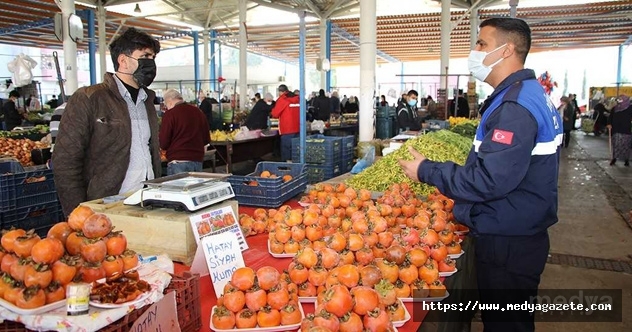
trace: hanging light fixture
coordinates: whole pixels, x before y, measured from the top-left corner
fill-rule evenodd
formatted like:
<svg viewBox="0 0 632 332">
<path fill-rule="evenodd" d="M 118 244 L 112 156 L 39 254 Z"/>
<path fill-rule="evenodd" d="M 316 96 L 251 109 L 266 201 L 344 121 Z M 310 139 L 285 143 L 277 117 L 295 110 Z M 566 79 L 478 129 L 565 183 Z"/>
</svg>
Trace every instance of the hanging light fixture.
<svg viewBox="0 0 632 332">
<path fill-rule="evenodd" d="M 134 11 L 136 13 L 141 13 L 141 10 L 138 3 L 137 3 L 135 8 Z"/>
</svg>

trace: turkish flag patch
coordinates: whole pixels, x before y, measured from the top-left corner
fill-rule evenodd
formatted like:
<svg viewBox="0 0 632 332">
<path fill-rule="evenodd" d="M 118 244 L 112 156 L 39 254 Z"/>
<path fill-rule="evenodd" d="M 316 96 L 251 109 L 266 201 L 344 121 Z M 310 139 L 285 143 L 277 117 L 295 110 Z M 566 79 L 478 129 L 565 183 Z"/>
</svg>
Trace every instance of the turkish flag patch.
<svg viewBox="0 0 632 332">
<path fill-rule="evenodd" d="M 513 138 L 514 133 L 513 132 L 496 129 L 493 131 L 492 141 L 503 144 L 510 145 L 512 144 Z"/>
</svg>

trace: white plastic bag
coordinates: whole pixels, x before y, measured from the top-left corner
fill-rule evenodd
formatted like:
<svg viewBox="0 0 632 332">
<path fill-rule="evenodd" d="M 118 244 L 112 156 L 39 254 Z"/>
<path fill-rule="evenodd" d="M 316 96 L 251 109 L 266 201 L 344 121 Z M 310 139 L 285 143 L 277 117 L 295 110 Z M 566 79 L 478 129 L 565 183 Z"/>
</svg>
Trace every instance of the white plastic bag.
<svg viewBox="0 0 632 332">
<path fill-rule="evenodd" d="M 7 66 L 8 70 L 12 73 L 12 81 L 15 87 L 21 87 L 30 84 L 32 81 L 33 76 L 31 71 L 37 64 L 37 62 L 27 55 L 20 53 L 13 61 L 9 62 Z"/>
<path fill-rule="evenodd" d="M 326 127 L 324 122 L 320 120 L 316 120 L 312 122 L 311 126 L 311 130 L 318 130 L 322 135 L 324 132 L 325 127 Z"/>
</svg>

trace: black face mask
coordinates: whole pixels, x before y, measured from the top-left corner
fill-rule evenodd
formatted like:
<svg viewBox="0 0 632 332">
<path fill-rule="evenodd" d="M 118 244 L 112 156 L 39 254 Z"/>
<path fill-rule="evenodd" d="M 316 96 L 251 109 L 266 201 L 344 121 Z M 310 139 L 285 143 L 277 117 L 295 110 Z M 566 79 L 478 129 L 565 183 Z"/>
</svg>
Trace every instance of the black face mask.
<svg viewBox="0 0 632 332">
<path fill-rule="evenodd" d="M 153 81 L 156 75 L 157 70 L 156 69 L 156 64 L 154 59 L 144 58 L 137 59 L 138 63 L 138 67 L 133 74 L 134 80 L 138 83 L 140 87 L 146 87 L 150 85 Z"/>
</svg>

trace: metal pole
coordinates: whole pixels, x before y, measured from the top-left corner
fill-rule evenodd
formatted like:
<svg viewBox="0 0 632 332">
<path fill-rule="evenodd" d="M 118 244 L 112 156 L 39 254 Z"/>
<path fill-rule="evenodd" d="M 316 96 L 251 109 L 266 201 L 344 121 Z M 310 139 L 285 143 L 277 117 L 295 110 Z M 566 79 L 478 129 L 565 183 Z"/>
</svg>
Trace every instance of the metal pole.
<svg viewBox="0 0 632 332">
<path fill-rule="evenodd" d="M 218 88 L 218 96 L 217 96 L 219 104 L 219 112 L 220 120 L 223 121 L 223 108 L 221 100 L 222 86 L 221 82 L 218 82 L 217 86 Z M 222 51 L 221 53 L 222 48 L 222 44 L 218 42 L 218 77 L 222 77 Z"/>
<path fill-rule="evenodd" d="M 244 110 L 249 99 L 247 88 L 247 52 L 248 54 L 247 45 L 246 18 L 247 12 L 247 0 L 239 0 L 239 109 Z"/>
<path fill-rule="evenodd" d="M 509 1 L 510 11 L 510 17 L 514 18 L 516 17 L 517 9 L 518 4 L 519 0 L 511 0 Z"/>
<path fill-rule="evenodd" d="M 65 94 L 72 95 L 78 86 L 77 69 L 77 47 L 75 42 L 71 39 L 68 30 L 69 25 L 68 21 L 71 14 L 75 14 L 75 9 L 74 0 L 68 1 L 61 1 L 61 5 L 63 25 L 63 36 L 64 65 L 65 77 L 66 81 L 65 88 Z"/>
<path fill-rule="evenodd" d="M 330 64 L 330 68 L 332 63 L 331 54 L 331 38 L 332 24 L 331 20 L 327 19 L 326 27 L 326 58 L 329 60 Z M 325 87 L 326 91 L 330 91 L 331 89 L 331 67 L 326 73 L 326 80 Z"/>
<path fill-rule="evenodd" d="M 401 67 L 400 85 L 400 95 L 404 93 L 404 88 L 405 90 L 404 83 L 404 62 L 402 62 L 400 63 Z"/>
<path fill-rule="evenodd" d="M 87 8 L 88 37 L 89 63 L 90 81 L 90 85 L 96 84 L 96 53 L 95 30 L 95 15 L 93 10 Z"/>
<path fill-rule="evenodd" d="M 104 6 L 101 2 L 98 2 L 97 8 L 98 22 L 98 39 L 99 47 L 98 45 L 99 53 L 99 59 L 100 71 L 99 75 L 102 80 L 107 70 L 106 61 L 107 42 L 106 29 L 106 10 Z"/>
<path fill-rule="evenodd" d="M 306 135 L 306 115 L 307 113 L 305 99 L 306 94 L 305 87 L 305 52 L 306 36 L 305 11 L 301 11 L 299 14 L 300 23 L 299 24 L 299 92 L 300 114 L 300 131 L 299 135 L 300 149 L 300 163 L 305 163 Z"/>
<path fill-rule="evenodd" d="M 376 85 L 375 72 L 377 53 L 377 41 L 376 0 L 363 0 L 360 4 L 360 84 L 359 127 L 359 141 L 369 141 L 373 139 L 374 135 L 374 98 Z"/>
<path fill-rule="evenodd" d="M 440 84 L 442 86 L 447 86 L 447 67 L 449 66 L 450 52 L 450 44 L 451 22 L 451 0 L 442 0 L 441 3 L 442 4 L 441 11 L 441 24 L 440 47 L 440 71 L 441 69 Z M 448 95 L 448 93 L 446 89 L 446 99 Z"/>
<path fill-rule="evenodd" d="M 211 30 L 211 62 L 209 66 L 211 67 L 211 91 L 212 89 L 215 93 L 219 87 L 217 83 L 217 75 L 215 72 L 216 61 L 214 60 L 218 57 L 215 56 L 215 45 L 217 38 L 217 31 L 213 30 Z M 219 93 L 216 98 L 219 99 Z M 219 55 L 221 58 L 221 53 Z"/>
<path fill-rule="evenodd" d="M 326 20 L 321 18 L 319 27 L 320 37 L 320 48 L 319 57 L 321 61 L 321 65 L 323 60 L 327 58 L 327 47 L 326 42 L 327 27 Z M 320 88 L 325 89 L 327 76 L 327 72 L 321 67 L 320 76 Z M 326 92 L 329 90 L 325 90 Z"/>
<path fill-rule="evenodd" d="M 471 9 L 470 20 L 470 47 L 472 50 L 476 48 L 476 44 L 478 35 L 478 28 L 479 24 L 478 9 L 479 8 L 475 7 Z M 470 74 L 469 78 L 469 82 L 476 82 L 476 79 L 472 76 Z"/>
<path fill-rule="evenodd" d="M 194 63 L 193 68 L 194 66 L 194 90 L 195 92 L 199 91 L 199 77 L 200 73 L 199 72 L 199 36 L 198 31 L 194 31 L 192 32 L 193 42 L 193 47 Z"/>
<path fill-rule="evenodd" d="M 210 77 L 209 64 L 209 30 L 203 32 L 203 63 L 202 78 L 204 87 L 200 89 L 208 91 L 210 89 L 209 84 Z"/>
<path fill-rule="evenodd" d="M 619 94 L 619 89 L 621 84 L 622 78 L 622 72 L 621 74 L 622 68 L 623 48 L 624 44 L 620 44 L 618 48 L 618 52 L 617 71 L 617 78 L 616 82 L 617 86 L 617 91 L 616 95 L 618 98 Z"/>
</svg>

